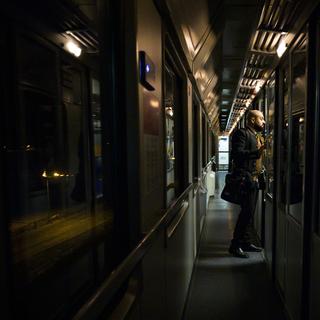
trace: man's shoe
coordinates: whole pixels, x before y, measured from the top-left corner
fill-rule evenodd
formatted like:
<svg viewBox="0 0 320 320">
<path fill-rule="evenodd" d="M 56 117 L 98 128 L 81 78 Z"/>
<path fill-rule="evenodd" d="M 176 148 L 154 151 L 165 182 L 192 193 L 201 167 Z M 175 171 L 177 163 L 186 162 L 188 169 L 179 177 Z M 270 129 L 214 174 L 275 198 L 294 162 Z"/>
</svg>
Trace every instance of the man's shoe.
<svg viewBox="0 0 320 320">
<path fill-rule="evenodd" d="M 229 253 L 235 256 L 235 257 L 244 258 L 249 258 L 249 255 L 245 252 L 242 250 L 242 248 L 234 246 L 230 246 L 229 251 Z"/>
<path fill-rule="evenodd" d="M 264 249 L 261 247 L 255 246 L 254 244 L 248 243 L 250 244 L 245 244 L 241 245 L 241 249 L 246 252 L 260 252 Z"/>
</svg>

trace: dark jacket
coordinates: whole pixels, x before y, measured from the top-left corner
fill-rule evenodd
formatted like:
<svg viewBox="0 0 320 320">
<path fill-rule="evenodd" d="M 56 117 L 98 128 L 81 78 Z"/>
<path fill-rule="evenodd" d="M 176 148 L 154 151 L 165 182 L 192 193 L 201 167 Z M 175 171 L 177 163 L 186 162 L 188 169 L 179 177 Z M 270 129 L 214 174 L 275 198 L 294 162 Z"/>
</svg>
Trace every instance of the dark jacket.
<svg viewBox="0 0 320 320">
<path fill-rule="evenodd" d="M 251 173 L 255 172 L 256 166 L 256 160 L 260 157 L 258 148 L 257 147 L 257 141 L 255 135 L 248 129 L 242 129 L 237 130 L 232 137 L 232 143 L 231 158 L 233 162 L 234 169 L 239 169 L 247 171 Z"/>
</svg>

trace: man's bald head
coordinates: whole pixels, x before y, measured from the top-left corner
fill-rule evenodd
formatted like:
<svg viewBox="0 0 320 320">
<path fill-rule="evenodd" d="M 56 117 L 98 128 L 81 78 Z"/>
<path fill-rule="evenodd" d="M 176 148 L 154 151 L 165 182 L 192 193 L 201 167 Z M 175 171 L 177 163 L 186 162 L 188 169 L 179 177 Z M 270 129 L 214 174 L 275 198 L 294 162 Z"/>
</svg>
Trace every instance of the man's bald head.
<svg viewBox="0 0 320 320">
<path fill-rule="evenodd" d="M 264 117 L 262 112 L 258 110 L 249 110 L 247 114 L 247 124 L 255 130 L 258 131 L 262 131 L 265 123 Z"/>
<path fill-rule="evenodd" d="M 262 112 L 261 112 L 258 110 L 249 110 L 247 114 L 247 122 L 250 124 L 251 121 L 254 120 L 255 120 L 255 118 L 263 116 Z"/>
</svg>

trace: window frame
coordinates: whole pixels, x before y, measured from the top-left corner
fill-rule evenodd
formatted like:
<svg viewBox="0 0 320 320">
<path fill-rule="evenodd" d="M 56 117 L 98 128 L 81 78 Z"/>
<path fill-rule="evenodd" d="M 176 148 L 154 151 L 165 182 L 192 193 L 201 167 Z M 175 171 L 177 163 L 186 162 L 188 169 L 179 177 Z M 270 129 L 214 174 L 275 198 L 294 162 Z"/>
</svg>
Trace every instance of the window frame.
<svg viewBox="0 0 320 320">
<path fill-rule="evenodd" d="M 169 34 L 165 34 L 164 39 L 165 46 L 164 47 L 164 52 L 163 75 L 165 74 L 165 69 L 168 64 L 176 77 L 179 89 L 178 100 L 179 102 L 176 108 L 177 108 L 174 114 L 175 120 L 175 129 L 174 136 L 177 140 L 175 141 L 176 161 L 175 161 L 178 171 L 175 175 L 175 184 L 177 180 L 177 184 L 175 187 L 175 196 L 172 200 L 178 199 L 180 196 L 188 186 L 188 167 L 189 163 L 188 156 L 188 151 L 190 147 L 188 144 L 188 134 L 187 121 L 188 117 L 187 110 L 187 94 L 188 90 L 187 83 L 187 76 L 182 63 L 178 55 L 175 47 Z M 165 193 L 164 194 L 164 207 L 168 208 L 166 187 L 167 183 L 166 170 L 164 170 Z M 164 163 L 164 168 L 166 168 L 166 152 L 163 159 Z M 163 108 L 163 119 L 165 119 L 165 108 Z M 165 127 L 166 125 L 164 120 L 163 129 L 166 133 Z M 165 77 L 163 76 L 163 82 L 165 87 Z M 165 143 L 164 139 L 164 150 L 166 150 Z M 164 94 L 165 96 L 165 89 Z"/>
</svg>

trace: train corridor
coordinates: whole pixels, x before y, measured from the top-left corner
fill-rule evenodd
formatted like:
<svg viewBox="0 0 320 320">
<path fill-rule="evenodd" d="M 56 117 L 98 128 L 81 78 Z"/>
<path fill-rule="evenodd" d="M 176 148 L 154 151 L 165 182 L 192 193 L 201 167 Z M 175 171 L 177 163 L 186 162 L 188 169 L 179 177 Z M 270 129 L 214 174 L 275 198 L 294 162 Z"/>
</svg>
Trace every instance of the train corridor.
<svg viewBox="0 0 320 320">
<path fill-rule="evenodd" d="M 3 53 L 0 82 L 1 98 L 0 177 L 0 293 L 4 297 L 0 314 L 1 320 L 194 320 L 273 319 L 300 320 L 320 320 L 320 310 L 320 0 L 199 0 L 74 0 L 30 1 L 12 0 L 3 2 L 0 12 L 1 20 L 0 43 Z M 255 228 L 264 248 L 263 252 L 249 253 L 249 259 L 236 258 L 243 251 L 253 249 L 251 239 L 236 231 L 230 255 L 228 250 L 240 208 L 220 199 L 220 194 L 228 168 L 241 173 L 242 187 L 248 182 L 248 192 L 237 188 L 229 194 L 250 198 L 246 207 L 251 229 L 254 202 L 258 193 Z M 260 192 L 253 188 L 258 179 Z"/>
<path fill-rule="evenodd" d="M 191 282 L 189 296 L 187 302 L 184 316 L 184 320 L 200 319 L 204 320 L 215 319 L 220 320 L 243 319 L 270 319 L 277 320 L 286 319 L 279 296 L 272 284 L 267 271 L 263 253 L 250 253 L 250 259 L 242 259 L 231 256 L 228 252 L 230 241 L 239 210 L 237 206 L 220 199 L 220 194 L 224 184 L 225 173 L 220 171 L 217 175 L 217 186 L 215 195 L 211 198 L 205 220 L 203 233 L 200 242 L 199 252 Z"/>
</svg>

